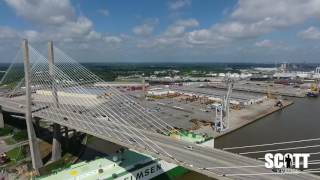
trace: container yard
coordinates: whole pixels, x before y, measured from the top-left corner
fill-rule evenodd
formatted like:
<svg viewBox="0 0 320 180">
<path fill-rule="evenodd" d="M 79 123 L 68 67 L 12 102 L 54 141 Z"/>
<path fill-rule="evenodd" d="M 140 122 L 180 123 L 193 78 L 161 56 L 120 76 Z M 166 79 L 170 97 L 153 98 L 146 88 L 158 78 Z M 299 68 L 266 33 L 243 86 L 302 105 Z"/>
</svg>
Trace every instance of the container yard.
<svg viewBox="0 0 320 180">
<path fill-rule="evenodd" d="M 219 114 L 217 114 L 217 107 L 223 104 L 227 95 L 227 86 L 223 81 L 219 84 L 215 84 L 204 82 L 197 82 L 168 85 L 161 85 L 149 86 L 145 93 L 139 90 L 125 92 L 138 101 L 150 112 L 157 114 L 163 120 L 176 128 L 210 136 L 216 138 L 238 129 L 242 127 L 274 112 L 283 109 L 294 102 L 275 93 L 275 89 L 263 91 L 262 90 L 266 83 L 260 86 L 258 85 L 253 86 L 254 83 L 246 81 L 254 88 L 255 86 L 260 87 L 260 90 L 250 91 L 239 88 L 242 87 L 246 87 L 244 82 L 234 84 L 232 88 L 232 92 L 228 98 L 229 106 L 228 114 L 222 116 L 228 116 L 228 127 L 222 131 L 217 129 L 218 125 L 216 123 Z M 286 87 L 288 93 L 295 90 L 291 87 Z M 306 93 L 306 90 L 301 89 L 301 94 Z M 275 86 L 280 89 L 280 85 Z"/>
<path fill-rule="evenodd" d="M 305 97 L 307 93 L 308 90 L 299 86 L 293 86 L 295 85 L 290 86 L 288 85 L 271 83 L 267 82 L 257 81 L 237 81 L 239 82 L 235 83 L 233 88 L 234 90 L 243 91 L 244 93 L 248 92 L 268 94 L 287 96 L 292 97 Z M 210 87 L 217 88 L 226 89 L 226 86 L 222 83 L 209 83 L 208 86 Z"/>
</svg>

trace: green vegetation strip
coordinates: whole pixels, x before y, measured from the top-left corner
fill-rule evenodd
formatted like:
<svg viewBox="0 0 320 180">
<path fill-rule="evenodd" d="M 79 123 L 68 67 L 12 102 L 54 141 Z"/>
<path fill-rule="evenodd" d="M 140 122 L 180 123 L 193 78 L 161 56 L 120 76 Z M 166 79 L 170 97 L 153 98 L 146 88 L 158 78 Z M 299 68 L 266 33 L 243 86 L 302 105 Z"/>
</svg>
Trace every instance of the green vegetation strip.
<svg viewBox="0 0 320 180">
<path fill-rule="evenodd" d="M 5 136 L 11 134 L 13 132 L 13 128 L 9 127 L 3 127 L 5 128 L 0 128 L 0 136 Z"/>
<path fill-rule="evenodd" d="M 9 137 L 5 139 L 4 140 L 7 145 L 12 145 L 16 143 L 16 141 L 11 137 Z"/>
<path fill-rule="evenodd" d="M 72 155 L 68 153 L 67 153 L 60 159 L 45 166 L 39 169 L 41 175 L 43 176 L 47 176 L 53 173 L 56 173 L 60 171 L 70 167 L 72 165 L 71 158 L 72 160 Z"/>
<path fill-rule="evenodd" d="M 28 135 L 26 130 L 21 130 L 23 131 L 14 132 L 13 137 L 14 140 L 18 142 L 20 141 L 27 140 L 28 139 Z"/>
<path fill-rule="evenodd" d="M 9 160 L 16 162 L 21 160 L 25 158 L 26 156 L 25 152 L 24 151 L 23 147 L 18 147 L 16 148 L 11 150 L 7 152 L 7 156 L 11 159 Z"/>
<path fill-rule="evenodd" d="M 182 167 L 179 166 L 171 170 L 156 177 L 151 180 L 173 180 L 177 177 L 181 176 L 189 172 L 190 171 Z"/>
</svg>

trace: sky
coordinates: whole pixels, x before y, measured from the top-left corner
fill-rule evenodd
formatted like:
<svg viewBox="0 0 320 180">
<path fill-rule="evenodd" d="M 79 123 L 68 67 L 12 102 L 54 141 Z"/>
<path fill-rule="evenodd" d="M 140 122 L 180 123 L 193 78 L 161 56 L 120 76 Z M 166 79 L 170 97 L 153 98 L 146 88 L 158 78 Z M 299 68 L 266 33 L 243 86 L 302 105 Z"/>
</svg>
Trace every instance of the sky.
<svg viewBox="0 0 320 180">
<path fill-rule="evenodd" d="M 133 0 L 0 0 L 0 62 L 11 62 L 20 46 L 21 39 L 27 38 L 33 47 L 45 48 L 48 40 L 53 40 L 54 44 L 75 59 L 81 62 L 183 62 L 239 62 L 270 63 L 293 62 L 302 63 L 307 62 L 320 63 L 320 0 Z"/>
</svg>

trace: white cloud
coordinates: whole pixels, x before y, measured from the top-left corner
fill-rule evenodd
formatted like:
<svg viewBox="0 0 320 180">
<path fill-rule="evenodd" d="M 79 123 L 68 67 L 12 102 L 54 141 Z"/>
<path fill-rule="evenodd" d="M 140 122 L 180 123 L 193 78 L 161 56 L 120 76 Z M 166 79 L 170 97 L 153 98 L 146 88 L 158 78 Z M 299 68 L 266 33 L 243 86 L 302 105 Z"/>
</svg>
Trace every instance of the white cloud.
<svg viewBox="0 0 320 180">
<path fill-rule="evenodd" d="M 102 37 L 101 33 L 97 32 L 93 30 L 91 31 L 90 31 L 88 35 L 85 37 L 89 40 L 98 40 L 102 38 Z"/>
<path fill-rule="evenodd" d="M 39 0 L 41 1 L 35 0 L 5 0 L 6 3 L 16 11 L 17 15 L 26 19 L 33 22 L 42 24 L 53 25 L 59 25 L 71 20 L 75 17 L 74 12 L 74 10 L 71 5 L 69 0 Z"/>
<path fill-rule="evenodd" d="M 193 31 L 189 33 L 188 34 L 188 39 L 191 43 L 198 44 L 203 44 L 207 42 L 212 36 L 211 31 L 210 31 L 206 29 L 202 29 L 200 30 Z"/>
<path fill-rule="evenodd" d="M 191 28 L 196 27 L 199 25 L 198 21 L 195 19 L 187 19 L 185 20 L 180 20 L 176 21 L 173 25 L 169 26 L 165 32 L 164 33 L 165 36 L 172 36 L 170 37 L 182 35 L 186 30 L 187 28 Z"/>
<path fill-rule="evenodd" d="M 316 18 L 320 18 L 320 13 L 319 9 L 320 5 L 320 0 L 270 0 L 266 1 L 256 0 L 239 0 L 235 10 L 231 14 L 231 20 L 225 24 L 231 24 L 238 23 L 238 28 L 244 29 L 237 32 L 238 37 L 243 35 L 245 38 L 248 34 L 252 34 L 252 36 L 257 36 L 268 33 L 274 30 L 277 30 L 281 28 L 284 28 L 302 23 L 309 19 Z"/>
<path fill-rule="evenodd" d="M 105 42 L 110 43 L 121 43 L 122 41 L 123 40 L 119 37 L 115 36 L 106 36 L 103 38 Z"/>
<path fill-rule="evenodd" d="M 88 17 L 81 15 L 77 15 L 74 7 L 72 7 L 71 0 L 4 0 L 4 2 L 16 12 L 17 16 L 31 23 L 33 29 L 25 30 L 18 30 L 8 27 L 0 27 L 0 43 L 4 44 L 14 39 L 28 38 L 33 42 L 38 42 L 42 43 L 50 39 L 58 43 L 64 44 L 65 48 L 73 49 L 76 54 L 84 54 L 84 51 L 77 51 L 78 48 L 87 49 L 95 53 L 99 52 L 103 57 L 106 53 L 106 51 L 110 52 L 110 58 L 117 48 L 119 55 L 130 53 L 134 54 L 138 54 L 142 52 L 142 57 L 146 51 L 135 47 L 156 47 L 146 53 L 153 52 L 160 57 L 164 55 L 170 56 L 180 51 L 184 51 L 187 57 L 191 54 L 200 54 L 204 52 L 211 55 L 213 51 L 223 54 L 222 49 L 228 54 L 246 52 L 264 52 L 265 49 L 257 47 L 270 47 L 270 52 L 280 51 L 288 46 L 280 41 L 260 40 L 263 36 L 271 32 L 298 25 L 310 20 L 319 19 L 320 15 L 319 6 L 320 0 L 270 0 L 266 1 L 260 0 L 239 0 L 236 6 L 223 14 L 226 18 L 219 23 L 206 27 L 200 27 L 198 21 L 192 18 L 177 21 L 170 25 L 162 32 L 156 34 L 155 29 L 157 26 L 158 20 L 154 22 L 145 21 L 139 25 L 132 28 L 132 32 L 137 36 L 132 36 L 112 34 L 105 32 L 97 32 L 94 27 L 94 23 Z M 168 2 L 169 14 L 179 14 L 181 9 L 191 6 L 191 0 L 172 0 Z M 320 29 L 312 26 L 311 27 L 299 33 L 298 36 L 305 39 L 320 40 Z M 100 9 L 95 12 L 105 16 L 109 15 L 108 9 Z M 181 15 L 174 18 L 180 19 Z M 242 49 L 243 51 L 239 51 L 236 49 Z M 231 48 L 233 52 L 229 52 Z"/>
<path fill-rule="evenodd" d="M 53 40 L 56 45 L 66 50 L 77 57 L 85 61 L 89 59 L 93 61 L 96 59 L 105 59 L 105 53 L 108 52 L 108 57 L 115 59 L 119 58 L 124 53 L 120 53 L 120 49 L 125 48 L 123 41 L 129 41 L 131 40 L 124 35 L 112 35 L 106 32 L 97 32 L 94 28 L 94 24 L 88 17 L 81 15 L 77 15 L 72 5 L 70 0 L 4 0 L 8 7 L 9 7 L 16 12 L 17 16 L 23 19 L 33 27 L 32 29 L 20 30 L 8 27 L 0 27 L 0 51 L 10 50 L 17 47 L 13 45 L 19 46 L 19 41 L 23 38 L 27 38 L 34 45 L 39 45 L 39 47 L 48 40 Z M 1 54 L 1 58 L 9 59 Z M 85 54 L 91 52 L 94 54 Z"/>
<path fill-rule="evenodd" d="M 133 31 L 134 34 L 143 36 L 147 36 L 151 34 L 152 34 L 152 33 L 154 30 L 155 25 L 151 24 L 145 24 L 138 26 L 134 27 L 132 31 Z"/>
<path fill-rule="evenodd" d="M 214 47 L 220 46 L 230 41 L 230 39 L 224 36 L 218 34 L 206 29 L 200 29 L 202 30 L 197 30 L 187 33 L 187 39 L 188 43 L 195 45 L 204 45 Z"/>
<path fill-rule="evenodd" d="M 307 29 L 299 33 L 297 34 L 304 39 L 316 40 L 320 40 L 320 32 L 319 28 L 317 28 L 312 26 Z"/>
<path fill-rule="evenodd" d="M 251 40 L 274 31 L 302 23 L 309 19 L 320 18 L 320 0 L 307 0 L 303 1 L 299 0 L 270 0 L 266 1 L 258 0 L 239 0 L 237 5 L 234 10 L 230 12 L 229 18 L 225 21 L 221 23 L 215 24 L 206 29 L 194 30 L 186 33 L 186 27 L 175 24 L 168 27 L 164 34 L 171 35 L 175 37 L 180 35 L 188 43 L 200 45 L 204 45 L 204 44 L 215 47 L 219 44 L 222 45 L 230 42 Z M 314 39 L 318 37 L 316 30 L 312 29 L 311 30 L 309 37 Z"/>
<path fill-rule="evenodd" d="M 15 29 L 8 27 L 1 27 L 0 25 L 0 39 L 8 39 L 15 38 L 19 36 L 19 31 L 18 33 Z"/>
<path fill-rule="evenodd" d="M 255 43 L 255 46 L 260 47 L 264 47 L 268 48 L 273 47 L 273 44 L 271 40 L 268 40 L 266 39 Z"/>
<path fill-rule="evenodd" d="M 77 37 L 86 35 L 90 33 L 93 28 L 93 24 L 90 19 L 87 18 L 83 16 L 81 16 L 75 21 L 71 21 L 64 24 L 63 26 L 59 27 L 58 26 L 58 30 L 60 30 L 60 34 L 61 32 L 64 36 L 73 37 Z"/>
<path fill-rule="evenodd" d="M 110 14 L 109 10 L 105 9 L 99 9 L 97 12 L 102 15 L 105 16 L 109 16 Z"/>
<path fill-rule="evenodd" d="M 28 30 L 23 32 L 23 37 L 29 40 L 29 41 L 33 41 L 32 42 L 41 40 L 41 36 L 40 33 L 34 30 Z"/>
<path fill-rule="evenodd" d="M 139 41 L 137 45 L 137 47 L 142 48 L 147 48 L 159 46 L 164 46 L 173 45 L 179 47 L 187 47 L 189 46 L 186 42 L 185 38 L 186 30 L 199 26 L 199 22 L 195 19 L 191 18 L 191 19 L 178 20 L 168 27 L 164 32 L 157 36 L 149 39 L 147 40 Z"/>
<path fill-rule="evenodd" d="M 237 19 L 248 21 L 255 21 L 253 22 L 261 21 L 267 18 L 270 18 L 270 23 L 274 26 L 286 26 L 295 24 L 300 23 L 304 21 L 309 18 L 316 17 L 320 17 L 320 13 L 319 9 L 320 5 L 320 1 L 318 0 L 270 0 L 266 1 L 260 0 L 239 0 L 238 3 L 237 8 L 232 12 L 231 17 Z"/>
<path fill-rule="evenodd" d="M 174 24 L 178 26 L 191 27 L 195 27 L 199 25 L 199 22 L 195 19 L 191 18 L 189 19 L 183 20 L 179 20 Z"/>
<path fill-rule="evenodd" d="M 191 4 L 191 0 L 173 0 L 169 1 L 168 5 L 170 10 L 176 10 L 180 9 L 184 7 L 190 6 Z"/>
<path fill-rule="evenodd" d="M 23 32 L 19 34 L 21 37 L 30 39 L 30 41 L 45 41 L 50 39 L 52 40 L 66 42 L 77 42 L 94 40 L 98 40 L 105 41 L 102 34 L 94 30 L 93 23 L 90 19 L 84 16 L 79 16 L 77 17 L 72 6 L 71 5 L 70 0 L 43 0 L 39 1 L 35 0 L 5 0 L 6 3 L 15 10 L 17 15 L 23 18 L 32 22 L 38 26 L 41 31 L 32 30 L 28 30 Z M 112 40 L 115 41 L 120 41 L 118 40 Z"/>
</svg>

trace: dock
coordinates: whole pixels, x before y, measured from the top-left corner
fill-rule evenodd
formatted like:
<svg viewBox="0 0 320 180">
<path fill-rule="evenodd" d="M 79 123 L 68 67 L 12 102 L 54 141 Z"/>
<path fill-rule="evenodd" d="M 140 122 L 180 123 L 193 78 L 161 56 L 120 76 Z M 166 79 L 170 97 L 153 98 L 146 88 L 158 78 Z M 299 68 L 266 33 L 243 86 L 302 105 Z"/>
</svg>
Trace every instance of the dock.
<svg viewBox="0 0 320 180">
<path fill-rule="evenodd" d="M 242 92 L 259 93 L 266 94 L 270 93 L 273 95 L 277 95 L 291 97 L 296 97 L 301 98 L 306 97 L 307 90 L 305 89 L 295 88 L 293 87 L 280 84 L 275 84 L 264 82 L 257 82 L 245 81 L 241 81 L 234 84 L 233 90 L 242 91 Z M 219 83 L 210 83 L 210 85 L 209 86 L 214 88 L 221 89 L 226 89 L 226 88 L 225 84 Z"/>
<path fill-rule="evenodd" d="M 230 120 L 229 129 L 225 131 L 218 133 L 219 132 L 214 132 L 213 136 L 214 138 L 218 138 L 222 136 L 237 130 L 238 129 L 256 121 L 273 113 L 283 109 L 293 104 L 293 101 L 287 100 L 282 100 L 283 108 L 277 107 L 271 104 L 275 104 L 278 100 L 270 100 L 262 103 L 258 106 L 254 105 L 247 108 L 246 109 L 237 111 L 238 110 L 234 110 L 230 112 Z"/>
</svg>

